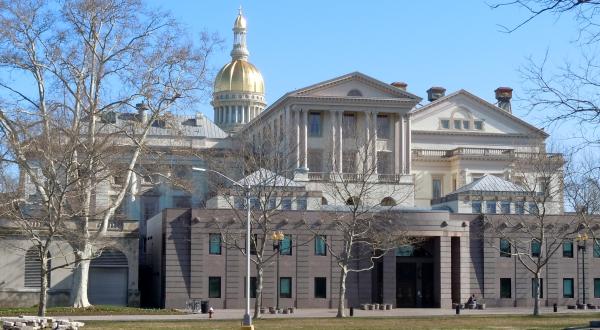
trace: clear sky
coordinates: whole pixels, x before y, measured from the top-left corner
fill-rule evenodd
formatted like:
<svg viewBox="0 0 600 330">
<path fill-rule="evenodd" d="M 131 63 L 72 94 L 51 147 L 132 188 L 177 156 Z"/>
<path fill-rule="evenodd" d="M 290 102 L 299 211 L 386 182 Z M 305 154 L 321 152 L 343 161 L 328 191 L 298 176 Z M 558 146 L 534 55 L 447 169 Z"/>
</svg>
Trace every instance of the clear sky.
<svg viewBox="0 0 600 330">
<path fill-rule="evenodd" d="M 408 90 L 426 99 L 426 90 L 433 85 L 443 86 L 450 92 L 463 88 L 489 101 L 495 101 L 493 91 L 500 86 L 514 87 L 514 98 L 522 97 L 523 79 L 519 70 L 530 56 L 539 61 L 549 49 L 550 66 L 558 66 L 567 58 L 577 57 L 578 53 L 573 41 L 576 37 L 576 23 L 568 16 L 558 18 L 549 15 L 536 19 L 512 34 L 502 33 L 499 25 L 514 26 L 526 17 L 526 13 L 515 7 L 492 10 L 485 1 L 475 0 L 445 1 L 317 1 L 313 0 L 293 1 L 228 1 L 184 1 L 150 0 L 150 4 L 169 10 L 194 33 L 204 30 L 219 33 L 225 40 L 225 47 L 215 55 L 212 62 L 217 70 L 230 60 L 229 54 L 232 40 L 232 27 L 238 8 L 241 4 L 248 23 L 248 45 L 250 52 L 249 60 L 261 70 L 265 80 L 267 103 L 272 103 L 286 92 L 354 71 L 359 71 L 385 82 L 402 81 L 408 83 Z M 513 107 L 514 113 L 539 126 L 541 122 L 539 114 L 531 114 L 517 102 Z M 207 101 L 198 108 L 212 118 L 212 109 Z M 565 137 L 566 132 L 551 132 L 557 137 Z"/>
</svg>

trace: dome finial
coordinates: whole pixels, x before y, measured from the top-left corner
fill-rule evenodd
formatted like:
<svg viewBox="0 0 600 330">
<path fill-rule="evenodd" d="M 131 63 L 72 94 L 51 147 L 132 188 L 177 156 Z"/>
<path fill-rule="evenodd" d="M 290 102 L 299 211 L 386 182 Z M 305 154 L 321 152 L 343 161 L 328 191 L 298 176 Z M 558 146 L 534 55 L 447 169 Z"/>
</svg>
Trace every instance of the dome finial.
<svg viewBox="0 0 600 330">
<path fill-rule="evenodd" d="M 233 60 L 241 59 L 243 60 L 247 60 L 249 53 L 246 47 L 246 35 L 247 25 L 245 17 L 243 16 L 242 9 L 241 5 L 240 5 L 238 14 L 234 23 L 233 31 L 234 33 L 234 39 L 233 48 L 231 54 Z"/>
<path fill-rule="evenodd" d="M 242 9 L 242 5 L 240 5 L 238 10 L 238 14 L 239 16 L 243 16 Z"/>
</svg>

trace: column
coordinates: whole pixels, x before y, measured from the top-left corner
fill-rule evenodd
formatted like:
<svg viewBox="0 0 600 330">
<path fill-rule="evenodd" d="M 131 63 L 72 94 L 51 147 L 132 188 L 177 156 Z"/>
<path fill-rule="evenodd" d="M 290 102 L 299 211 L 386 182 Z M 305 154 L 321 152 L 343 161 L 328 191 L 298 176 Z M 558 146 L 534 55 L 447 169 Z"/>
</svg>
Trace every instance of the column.
<svg viewBox="0 0 600 330">
<path fill-rule="evenodd" d="M 394 156 L 395 170 L 395 174 L 403 174 L 402 153 L 402 149 L 401 147 L 403 138 L 402 140 L 401 118 L 400 114 L 394 114 Z"/>
<path fill-rule="evenodd" d="M 406 173 L 409 174 L 411 173 L 412 159 L 412 150 L 411 145 L 412 141 L 411 132 L 411 121 L 410 114 L 406 114 L 406 123 L 407 121 L 406 130 L 406 150 L 405 148 L 406 156 L 406 164 L 405 162 L 406 169 Z"/>
<path fill-rule="evenodd" d="M 307 165 L 307 157 L 308 159 L 307 150 L 307 145 L 308 137 L 307 132 L 308 110 L 306 109 L 302 109 L 303 119 L 303 129 L 302 127 L 303 135 L 303 163 L 303 167 L 304 169 L 308 168 Z"/>
<path fill-rule="evenodd" d="M 343 172 L 343 111 L 336 111 L 338 118 L 337 122 L 338 126 L 338 139 L 339 143 L 338 156 L 338 172 L 341 173 Z"/>
<path fill-rule="evenodd" d="M 296 150 L 296 153 L 295 168 L 300 168 L 300 117 L 300 113 L 298 110 L 294 109 L 293 114 L 295 119 L 294 122 L 294 126 L 296 138 L 295 146 Z"/>
<path fill-rule="evenodd" d="M 378 173 L 377 166 L 377 135 L 378 137 L 377 130 L 377 118 L 378 112 L 372 112 L 372 117 L 371 121 L 372 127 L 371 131 L 372 137 L 372 165 L 375 169 L 375 173 Z"/>
<path fill-rule="evenodd" d="M 371 131 L 372 125 L 371 121 L 372 119 L 371 113 L 372 112 L 368 111 L 364 113 L 365 121 L 364 120 L 365 133 L 365 142 L 363 146 L 365 161 L 360 160 L 359 166 L 362 167 L 366 166 L 367 168 L 362 168 L 362 173 L 371 173 L 372 168 L 368 168 L 372 165 L 372 129 Z"/>
<path fill-rule="evenodd" d="M 247 118 L 245 114 L 246 114 L 246 109 L 249 107 L 245 106 L 242 106 L 241 111 L 241 121 L 242 123 L 246 123 L 247 122 Z"/>
<path fill-rule="evenodd" d="M 330 118 L 331 134 L 331 153 L 330 160 L 331 164 L 330 169 L 331 172 L 335 172 L 335 170 L 338 165 L 336 161 L 336 144 L 337 138 L 336 140 L 337 128 L 337 118 L 336 113 L 338 113 L 334 111 L 330 111 L 329 114 Z"/>
<path fill-rule="evenodd" d="M 451 290 L 451 238 L 447 236 L 440 236 L 439 239 L 439 289 L 440 308 L 445 309 L 451 308 L 452 301 Z"/>
</svg>

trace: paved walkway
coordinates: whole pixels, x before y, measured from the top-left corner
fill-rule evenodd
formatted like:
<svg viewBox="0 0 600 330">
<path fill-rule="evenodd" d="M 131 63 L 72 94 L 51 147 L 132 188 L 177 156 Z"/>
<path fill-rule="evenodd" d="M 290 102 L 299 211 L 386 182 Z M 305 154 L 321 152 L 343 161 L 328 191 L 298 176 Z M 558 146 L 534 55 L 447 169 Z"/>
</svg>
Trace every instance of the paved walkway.
<svg viewBox="0 0 600 330">
<path fill-rule="evenodd" d="M 197 320 L 208 319 L 208 314 L 180 314 L 178 315 L 112 315 L 90 316 L 57 316 L 54 318 L 62 318 L 80 321 L 92 321 L 96 320 L 117 321 L 132 321 L 191 320 Z M 374 311 L 354 310 L 354 317 L 416 317 L 439 316 L 448 316 L 456 314 L 454 309 L 397 308 L 392 310 L 384 311 Z M 294 314 L 281 314 L 277 315 L 269 314 L 264 314 L 263 318 L 267 319 L 272 318 L 324 318 L 335 317 L 337 310 L 329 309 L 297 309 Z M 489 308 L 485 310 L 461 310 L 461 315 L 486 315 L 531 314 L 532 308 Z M 216 310 L 213 319 L 241 319 L 245 311 L 237 309 L 228 309 L 226 310 Z M 597 313 L 600 311 L 594 310 L 569 310 L 565 308 L 559 308 L 558 313 Z M 542 307 L 540 311 L 544 314 L 548 314 L 552 313 L 552 308 Z"/>
</svg>

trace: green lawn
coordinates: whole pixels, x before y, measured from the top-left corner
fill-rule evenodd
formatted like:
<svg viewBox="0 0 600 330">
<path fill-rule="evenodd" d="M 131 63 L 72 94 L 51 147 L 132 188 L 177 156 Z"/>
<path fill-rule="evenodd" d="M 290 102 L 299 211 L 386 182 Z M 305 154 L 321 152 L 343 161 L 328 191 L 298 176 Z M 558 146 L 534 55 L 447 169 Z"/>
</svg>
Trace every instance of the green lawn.
<svg viewBox="0 0 600 330">
<path fill-rule="evenodd" d="M 552 315 L 538 317 L 508 315 L 486 316 L 404 317 L 374 318 L 355 318 L 337 319 L 333 318 L 295 319 L 288 318 L 282 319 L 268 319 L 255 321 L 256 330 L 271 329 L 333 329 L 344 330 L 367 329 L 562 329 L 570 327 L 579 327 L 588 326 L 590 320 L 600 319 L 600 313 L 594 314 L 574 314 Z M 182 321 L 170 322 L 160 321 L 148 322 L 144 321 L 134 322 L 87 322 L 83 330 L 102 329 L 230 329 L 239 328 L 240 320 L 230 321 L 217 321 L 200 320 L 198 321 Z"/>
<path fill-rule="evenodd" d="M 65 316 L 74 315 L 72 316 L 91 315 L 131 315 L 136 314 L 151 315 L 161 315 L 182 314 L 174 310 L 164 309 L 146 309 L 129 307 L 113 306 L 94 306 L 87 308 L 55 307 L 47 309 L 47 315 L 52 316 L 56 315 Z M 37 307 L 33 307 L 19 308 L 0 308 L 0 316 L 37 315 Z"/>
</svg>

